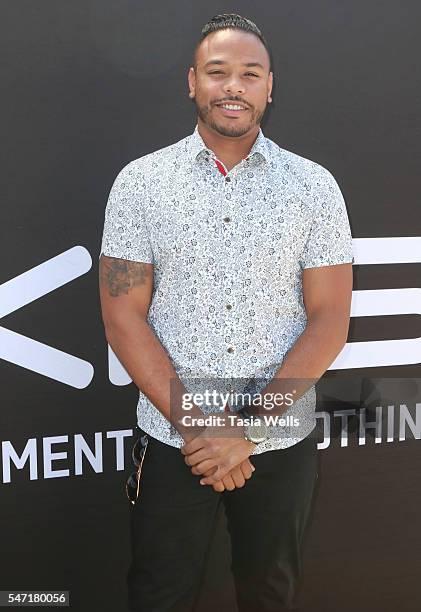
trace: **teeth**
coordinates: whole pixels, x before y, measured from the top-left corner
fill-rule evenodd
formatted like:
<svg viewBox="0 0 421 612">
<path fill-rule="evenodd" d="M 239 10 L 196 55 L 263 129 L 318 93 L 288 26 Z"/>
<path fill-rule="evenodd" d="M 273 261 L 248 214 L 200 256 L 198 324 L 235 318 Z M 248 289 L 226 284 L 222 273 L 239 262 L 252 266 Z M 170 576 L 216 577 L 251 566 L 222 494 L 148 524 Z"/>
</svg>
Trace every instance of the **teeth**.
<svg viewBox="0 0 421 612">
<path fill-rule="evenodd" d="M 221 105 L 223 109 L 224 108 L 230 110 L 243 110 L 244 108 L 244 107 L 236 105 L 231 105 L 223 104 L 225 105 Z"/>
</svg>

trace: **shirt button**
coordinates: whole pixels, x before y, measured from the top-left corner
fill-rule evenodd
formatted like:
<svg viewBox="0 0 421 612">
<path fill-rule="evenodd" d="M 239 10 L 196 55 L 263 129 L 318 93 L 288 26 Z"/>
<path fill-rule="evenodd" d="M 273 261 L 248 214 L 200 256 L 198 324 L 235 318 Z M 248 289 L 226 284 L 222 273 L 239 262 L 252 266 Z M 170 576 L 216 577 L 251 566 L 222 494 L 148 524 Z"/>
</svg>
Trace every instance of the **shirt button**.
<svg viewBox="0 0 421 612">
<path fill-rule="evenodd" d="M 231 218 L 230 217 L 226 217 L 223 219 L 225 223 L 226 221 L 227 223 L 231 221 Z"/>
<path fill-rule="evenodd" d="M 226 304 L 226 307 L 229 311 L 232 307 L 232 305 L 230 304 Z"/>
<path fill-rule="evenodd" d="M 228 347 L 227 351 L 228 353 L 232 353 L 234 352 L 234 348 L 232 347 Z"/>
<path fill-rule="evenodd" d="M 231 180 L 232 179 L 228 176 L 226 176 L 225 179 L 226 182 L 230 182 Z"/>
</svg>

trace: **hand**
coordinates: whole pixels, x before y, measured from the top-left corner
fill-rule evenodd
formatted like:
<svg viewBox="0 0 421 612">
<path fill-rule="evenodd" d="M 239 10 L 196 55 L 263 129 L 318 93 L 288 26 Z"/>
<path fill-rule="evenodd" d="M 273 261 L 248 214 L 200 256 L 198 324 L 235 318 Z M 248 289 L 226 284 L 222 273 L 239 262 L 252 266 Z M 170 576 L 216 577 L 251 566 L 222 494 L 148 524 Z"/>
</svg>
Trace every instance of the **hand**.
<svg viewBox="0 0 421 612">
<path fill-rule="evenodd" d="M 243 487 L 247 480 L 251 478 L 255 469 L 255 468 L 248 458 L 242 462 L 242 463 L 235 467 L 222 479 L 212 485 L 213 489 L 217 492 L 222 492 L 226 489 L 231 491 L 237 488 Z M 213 468 L 205 472 L 204 476 L 210 475 L 216 470 Z"/>
<path fill-rule="evenodd" d="M 234 423 L 234 424 L 224 426 L 225 432 L 225 437 L 220 437 L 205 435 L 211 431 L 215 431 L 215 428 L 207 428 L 200 434 L 183 445 L 180 450 L 185 456 L 185 460 L 186 464 L 192 466 L 191 470 L 193 474 L 205 476 L 200 481 L 201 484 L 215 484 L 226 476 L 234 468 L 240 464 L 251 455 L 256 445 L 243 437 L 243 429 Z M 217 468 L 209 475 L 204 474 L 213 468 Z"/>
</svg>

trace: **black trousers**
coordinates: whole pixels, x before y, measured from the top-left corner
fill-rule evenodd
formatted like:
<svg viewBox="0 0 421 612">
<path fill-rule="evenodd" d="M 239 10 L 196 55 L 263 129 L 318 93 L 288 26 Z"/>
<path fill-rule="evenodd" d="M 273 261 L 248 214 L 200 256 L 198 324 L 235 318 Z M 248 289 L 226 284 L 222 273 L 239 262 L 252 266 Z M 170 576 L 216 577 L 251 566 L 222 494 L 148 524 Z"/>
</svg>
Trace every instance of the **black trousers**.
<svg viewBox="0 0 421 612">
<path fill-rule="evenodd" d="M 219 504 L 224 504 L 231 541 L 232 560 L 231 567 L 235 585 L 238 608 L 240 612 L 278 612 L 297 609 L 295 600 L 302 578 L 302 552 L 304 528 L 308 519 L 317 475 L 317 441 L 315 428 L 309 436 L 297 444 L 286 449 L 273 450 L 249 457 L 256 469 L 244 487 L 218 493 L 209 485 L 200 485 L 198 476 L 192 474 L 179 449 L 163 443 L 148 435 L 148 442 L 141 471 L 139 496 L 131 509 L 131 535 L 132 557 L 127 576 L 129 607 L 134 612 L 194 612 L 196 599 L 215 525 Z M 146 433 L 137 428 L 139 436 Z"/>
</svg>

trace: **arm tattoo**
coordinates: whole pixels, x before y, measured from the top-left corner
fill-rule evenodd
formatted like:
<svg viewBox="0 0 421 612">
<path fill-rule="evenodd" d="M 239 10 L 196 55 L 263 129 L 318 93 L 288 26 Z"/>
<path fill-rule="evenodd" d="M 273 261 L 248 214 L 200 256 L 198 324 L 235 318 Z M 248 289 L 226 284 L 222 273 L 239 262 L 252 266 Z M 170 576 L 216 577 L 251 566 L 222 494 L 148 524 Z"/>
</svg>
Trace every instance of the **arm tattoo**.
<svg viewBox="0 0 421 612">
<path fill-rule="evenodd" d="M 100 283 L 105 285 L 108 289 L 109 295 L 116 297 L 123 293 L 128 294 L 130 289 L 138 285 L 145 284 L 150 272 L 147 265 L 142 262 L 135 262 L 122 259 L 107 257 L 101 257 L 100 268 Z"/>
</svg>

